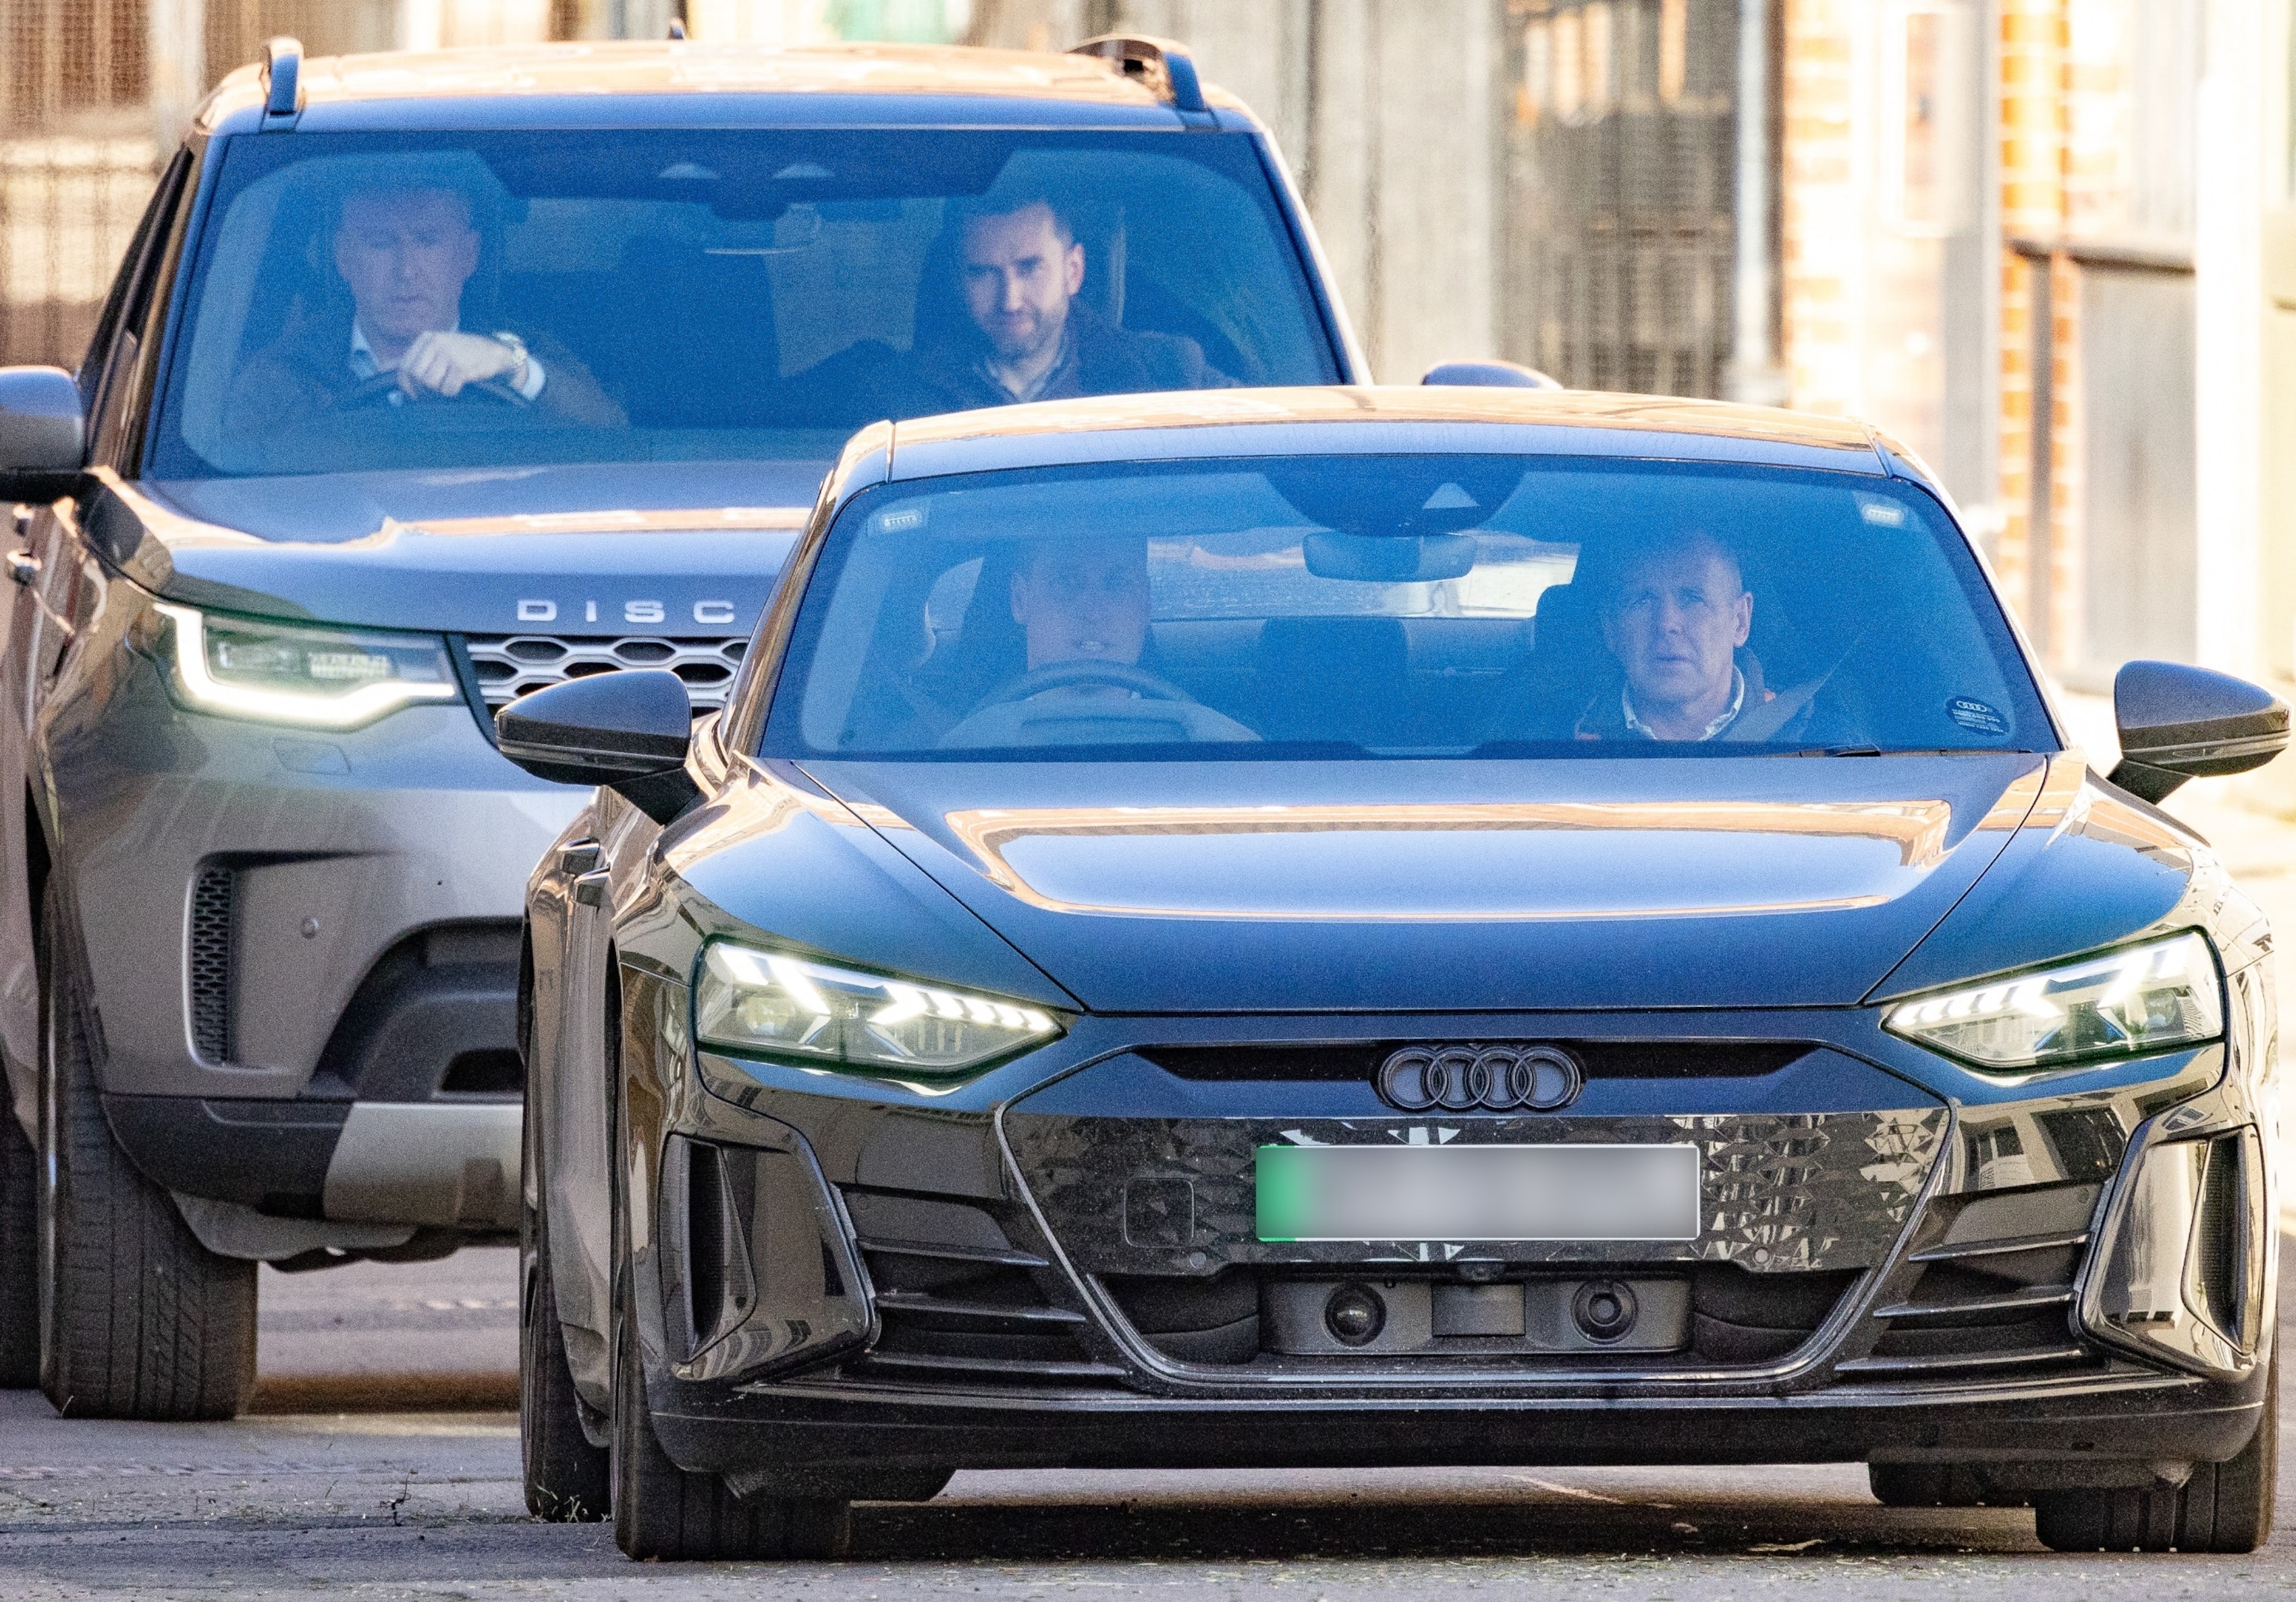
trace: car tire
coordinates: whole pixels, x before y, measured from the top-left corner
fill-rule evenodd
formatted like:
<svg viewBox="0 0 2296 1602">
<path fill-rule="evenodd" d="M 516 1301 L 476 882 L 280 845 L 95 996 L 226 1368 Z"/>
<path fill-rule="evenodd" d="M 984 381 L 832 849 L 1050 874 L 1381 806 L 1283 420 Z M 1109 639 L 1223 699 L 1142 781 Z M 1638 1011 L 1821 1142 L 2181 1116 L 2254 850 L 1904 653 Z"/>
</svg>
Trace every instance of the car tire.
<svg viewBox="0 0 2296 1602">
<path fill-rule="evenodd" d="M 850 1504 L 843 1500 L 736 1497 L 718 1475 L 684 1470 L 668 1457 L 655 1434 L 646 1398 L 630 1295 L 630 1275 L 622 1273 L 616 1302 L 611 1501 L 617 1544 L 628 1557 L 640 1560 L 830 1559 L 844 1557 L 849 1545 Z"/>
<path fill-rule="evenodd" d="M 2259 1549 L 2271 1535 L 2276 1482 L 2279 1381 L 2276 1360 L 2267 1384 L 2263 1416 L 2252 1438 L 2238 1455 L 2223 1463 L 2198 1463 L 2183 1486 L 2172 1491 L 2119 1490 L 2047 1492 L 2035 1495 L 2036 1533 L 2043 1544 L 2056 1551 L 2167 1551 L 2243 1554 Z"/>
<path fill-rule="evenodd" d="M 2024 1499 L 1992 1494 L 1974 1466 L 1961 1464 L 1934 1464 L 1874 1463 L 1868 1465 L 1869 1484 L 1875 1499 L 1884 1506 L 1895 1508 L 1962 1508 L 2016 1505 Z"/>
<path fill-rule="evenodd" d="M 26 1389 L 38 1384 L 39 1343 L 37 1228 L 37 1162 L 33 1147 L 10 1108 L 0 1104 L 0 1389 Z"/>
<path fill-rule="evenodd" d="M 598 1522 L 610 1508 L 611 1473 L 608 1450 L 592 1444 L 582 1425 L 582 1404 L 573 1384 L 549 1264 L 545 1224 L 537 1210 L 529 1208 L 522 1234 L 520 1351 L 520 1425 L 526 1505 L 534 1516 L 554 1522 Z"/>
<path fill-rule="evenodd" d="M 171 1196 L 138 1171 L 115 1140 L 99 1099 L 87 1041 L 86 1002 L 70 970 L 54 884 L 51 884 L 42 916 L 42 1043 L 39 1091 L 42 1156 L 37 1204 L 40 1386 L 59 1413 L 70 1417 L 164 1421 L 225 1419 L 240 1413 L 251 1396 L 256 1373 L 257 1298 L 256 1263 L 209 1253 L 187 1227 Z"/>
</svg>

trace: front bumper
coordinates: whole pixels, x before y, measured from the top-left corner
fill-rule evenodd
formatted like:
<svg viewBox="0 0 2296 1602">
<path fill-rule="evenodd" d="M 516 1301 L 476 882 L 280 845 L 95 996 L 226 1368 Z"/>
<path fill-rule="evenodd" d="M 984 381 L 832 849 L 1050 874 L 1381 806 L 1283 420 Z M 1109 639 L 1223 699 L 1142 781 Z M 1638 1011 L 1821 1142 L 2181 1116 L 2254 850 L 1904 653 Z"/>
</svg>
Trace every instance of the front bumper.
<svg viewBox="0 0 2296 1602">
<path fill-rule="evenodd" d="M 81 939 L 78 968 L 99 1025 L 97 1077 L 123 1148 L 158 1184 L 270 1218 L 496 1230 L 516 1225 L 518 1077 L 513 1031 L 518 932 L 527 872 L 587 795 L 530 778 L 499 756 L 463 704 L 409 708 L 357 730 L 316 732 L 214 718 L 177 706 L 152 661 L 123 648 L 102 708 L 78 705 L 47 725 L 57 865 Z M 249 1254 L 270 1255 L 252 1225 L 232 1238 Z"/>
<path fill-rule="evenodd" d="M 1403 1115 L 1381 1104 L 1365 1073 L 1313 1071 L 1317 1053 L 1342 1056 L 1328 1020 L 1084 1020 L 1059 1047 L 942 1097 L 687 1052 L 684 987 L 624 970 L 635 1072 L 718 1093 L 669 1095 L 659 1129 L 633 1130 L 659 1158 L 651 1219 L 632 1221 L 650 1398 L 665 1446 L 686 1466 L 730 1473 L 744 1488 L 865 1485 L 872 1466 L 1170 1466 L 1944 1459 L 1995 1463 L 2002 1483 L 2098 1483 L 2237 1452 L 2260 1417 L 2273 1268 L 2270 1236 L 2248 1235 L 2241 1353 L 2209 1368 L 2107 1324 L 2099 1224 L 2125 1219 L 2128 1175 L 2166 1138 L 2244 1140 L 2254 1121 L 2244 1039 L 1973 1103 L 1924 1084 L 1926 1058 L 1857 1014 L 1347 1021 L 1360 1039 L 1570 1039 L 1602 1048 L 1642 1041 L 1560 1115 Z M 1451 1142 L 1689 1142 L 1698 1146 L 1705 1213 L 1696 1239 L 1677 1243 L 1316 1243 L 1258 1239 L 1252 1205 L 1252 1153 L 1264 1143 Z M 1316 1351 L 1275 1338 L 1279 1293 L 1355 1280 L 1440 1297 L 1451 1287 L 1547 1289 L 1596 1276 L 1678 1288 L 1689 1317 L 1664 1350 L 1559 1353 L 1498 1337 L 1394 1355 Z M 750 1205 L 780 1220 L 812 1215 L 819 1239 L 759 1243 Z M 1736 1056 L 1739 1072 L 1699 1072 L 1698 1059 Z M 2261 1169 L 2243 1179 L 2266 1205 Z"/>
</svg>

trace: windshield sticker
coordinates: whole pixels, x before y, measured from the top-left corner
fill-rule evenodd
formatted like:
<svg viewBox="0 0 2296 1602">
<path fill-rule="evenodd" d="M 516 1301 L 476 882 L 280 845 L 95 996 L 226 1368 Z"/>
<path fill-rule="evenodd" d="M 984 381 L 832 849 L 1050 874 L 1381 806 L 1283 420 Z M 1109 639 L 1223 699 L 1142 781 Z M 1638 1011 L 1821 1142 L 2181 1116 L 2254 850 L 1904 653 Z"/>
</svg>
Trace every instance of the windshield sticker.
<svg viewBox="0 0 2296 1602">
<path fill-rule="evenodd" d="M 2009 732 L 2007 720 L 2002 713 L 1984 702 L 1969 697 L 1952 697 L 1947 702 L 1947 713 L 1959 727 L 1975 733 L 1991 735 L 2005 735 Z"/>
<path fill-rule="evenodd" d="M 1903 527 L 1906 521 L 1906 509 L 1898 502 L 1859 493 L 1856 497 L 1863 521 L 1869 524 L 1892 528 Z"/>
</svg>

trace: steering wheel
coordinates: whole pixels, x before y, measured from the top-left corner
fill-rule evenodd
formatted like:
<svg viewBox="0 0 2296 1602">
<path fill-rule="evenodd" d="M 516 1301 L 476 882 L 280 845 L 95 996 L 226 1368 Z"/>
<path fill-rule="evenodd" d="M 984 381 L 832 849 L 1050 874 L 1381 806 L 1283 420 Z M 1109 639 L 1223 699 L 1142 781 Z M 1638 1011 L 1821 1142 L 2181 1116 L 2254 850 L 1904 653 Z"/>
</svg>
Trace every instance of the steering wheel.
<svg viewBox="0 0 2296 1602">
<path fill-rule="evenodd" d="M 464 385 L 454 397 L 418 387 L 414 396 L 421 401 L 462 400 L 467 398 L 483 398 L 523 409 L 532 405 L 528 398 L 497 378 Z M 400 390 L 396 370 L 378 373 L 358 382 L 336 401 L 337 409 L 350 409 L 381 405 L 389 395 Z"/>
<path fill-rule="evenodd" d="M 1166 678 L 1134 665 L 1108 661 L 1081 660 L 1047 665 L 1026 673 L 990 692 L 976 707 L 975 713 L 991 707 L 1028 700 L 1049 691 L 1085 686 L 1098 686 L 1128 689 L 1149 700 L 1194 703 L 1195 698 Z"/>
</svg>

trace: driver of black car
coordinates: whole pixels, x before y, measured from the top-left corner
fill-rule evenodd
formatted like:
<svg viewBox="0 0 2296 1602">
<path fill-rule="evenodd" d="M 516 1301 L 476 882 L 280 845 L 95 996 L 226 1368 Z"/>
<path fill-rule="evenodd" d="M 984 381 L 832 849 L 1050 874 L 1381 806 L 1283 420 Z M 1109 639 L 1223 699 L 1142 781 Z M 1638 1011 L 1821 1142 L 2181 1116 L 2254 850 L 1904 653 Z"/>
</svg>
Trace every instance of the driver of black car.
<svg viewBox="0 0 2296 1602">
<path fill-rule="evenodd" d="M 1038 541 L 1028 550 L 1010 580 L 1009 612 L 1025 636 L 1027 671 L 985 695 L 972 712 L 940 739 L 943 747 L 1257 740 L 1254 732 L 1197 702 L 1171 681 L 1139 665 L 1149 641 L 1150 593 L 1145 542 L 1138 538 L 1086 538 Z"/>
<path fill-rule="evenodd" d="M 278 339 L 250 359 L 234 382 L 226 413 L 233 431 L 250 436 L 307 424 L 309 415 L 369 404 L 393 405 L 472 396 L 528 407 L 563 423 L 597 427 L 623 426 L 626 415 L 570 351 L 533 331 L 466 332 L 462 328 L 463 290 L 480 264 L 482 241 L 469 196 L 455 187 L 354 188 L 343 196 L 327 242 L 335 276 L 313 303 L 299 300 Z"/>
</svg>

